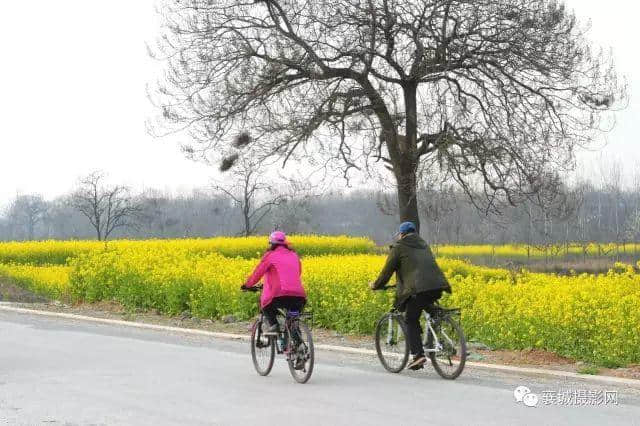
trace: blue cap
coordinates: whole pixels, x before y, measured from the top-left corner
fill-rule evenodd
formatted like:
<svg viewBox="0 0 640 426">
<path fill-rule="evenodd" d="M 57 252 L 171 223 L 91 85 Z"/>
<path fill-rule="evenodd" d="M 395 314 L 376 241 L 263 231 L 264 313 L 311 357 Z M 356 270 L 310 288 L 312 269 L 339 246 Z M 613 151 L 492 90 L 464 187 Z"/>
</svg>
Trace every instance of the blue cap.
<svg viewBox="0 0 640 426">
<path fill-rule="evenodd" d="M 398 232 L 401 234 L 406 234 L 412 232 L 416 232 L 416 227 L 414 223 L 412 222 L 403 222 L 399 227 Z"/>
</svg>

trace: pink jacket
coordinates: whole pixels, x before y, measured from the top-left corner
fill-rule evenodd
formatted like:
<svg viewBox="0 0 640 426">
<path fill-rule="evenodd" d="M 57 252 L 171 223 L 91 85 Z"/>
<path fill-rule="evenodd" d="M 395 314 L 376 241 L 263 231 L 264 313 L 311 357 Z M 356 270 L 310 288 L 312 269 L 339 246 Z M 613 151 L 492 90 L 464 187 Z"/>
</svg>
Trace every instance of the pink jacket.
<svg viewBox="0 0 640 426">
<path fill-rule="evenodd" d="M 301 282 L 301 263 L 297 254 L 283 246 L 280 246 L 273 250 L 267 252 L 244 285 L 251 287 L 258 283 L 263 276 L 265 276 L 263 289 L 260 301 L 262 307 L 268 306 L 275 297 L 290 296 L 307 297 Z"/>
</svg>

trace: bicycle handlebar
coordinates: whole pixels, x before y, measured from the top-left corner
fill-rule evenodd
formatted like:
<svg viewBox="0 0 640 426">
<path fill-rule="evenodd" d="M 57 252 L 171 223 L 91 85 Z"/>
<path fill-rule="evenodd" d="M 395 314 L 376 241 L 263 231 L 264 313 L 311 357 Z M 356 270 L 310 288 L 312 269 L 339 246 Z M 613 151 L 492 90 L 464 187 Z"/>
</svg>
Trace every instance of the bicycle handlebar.
<svg viewBox="0 0 640 426">
<path fill-rule="evenodd" d="M 258 285 L 254 286 L 242 289 L 243 292 L 257 292 L 263 289 L 263 286 L 261 285 Z"/>
<path fill-rule="evenodd" d="M 398 286 L 394 285 L 388 285 L 384 286 L 373 291 L 384 291 L 390 289 L 394 289 Z"/>
</svg>

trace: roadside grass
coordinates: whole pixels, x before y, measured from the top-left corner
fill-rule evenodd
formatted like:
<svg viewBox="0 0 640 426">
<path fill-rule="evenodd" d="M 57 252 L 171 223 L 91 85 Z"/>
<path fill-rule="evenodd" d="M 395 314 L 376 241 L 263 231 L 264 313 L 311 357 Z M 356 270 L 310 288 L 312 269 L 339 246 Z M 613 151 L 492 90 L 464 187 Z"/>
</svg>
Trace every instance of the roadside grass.
<svg viewBox="0 0 640 426">
<path fill-rule="evenodd" d="M 586 365 L 581 367 L 576 371 L 580 374 L 591 375 L 598 375 L 600 371 L 600 370 L 597 366 L 591 365 Z"/>
</svg>

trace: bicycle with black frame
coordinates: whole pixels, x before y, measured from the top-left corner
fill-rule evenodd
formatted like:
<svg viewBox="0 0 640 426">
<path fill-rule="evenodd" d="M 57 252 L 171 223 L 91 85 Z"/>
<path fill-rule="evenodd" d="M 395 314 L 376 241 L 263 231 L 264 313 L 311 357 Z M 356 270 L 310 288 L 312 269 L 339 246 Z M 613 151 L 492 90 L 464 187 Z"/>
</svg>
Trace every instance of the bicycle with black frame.
<svg viewBox="0 0 640 426">
<path fill-rule="evenodd" d="M 456 379 L 462 372 L 465 365 L 467 354 L 466 340 L 458 319 L 454 318 L 460 316 L 460 308 L 449 309 L 442 307 L 436 302 L 428 308 L 423 311 L 420 325 L 424 334 L 422 343 L 436 372 L 443 378 L 451 380 Z M 381 317 L 376 326 L 375 337 L 375 344 L 378 357 L 386 370 L 393 373 L 398 373 L 406 367 L 409 357 L 409 342 L 406 337 L 407 333 L 407 328 L 404 315 L 394 307 L 391 311 Z M 386 286 L 380 290 L 392 289 L 395 286 Z"/>
<path fill-rule="evenodd" d="M 290 372 L 295 380 L 299 383 L 306 383 L 312 375 L 314 364 L 314 348 L 312 334 L 305 320 L 312 319 L 312 314 L 282 309 L 278 309 L 278 321 L 281 326 L 277 334 L 263 334 L 263 327 L 265 319 L 262 309 L 252 326 L 251 330 L 251 353 L 254 366 L 259 375 L 266 376 L 271 372 L 274 362 L 276 353 L 285 354 Z M 242 290 L 244 291 L 257 292 L 261 290 L 263 286 L 259 285 Z"/>
</svg>

